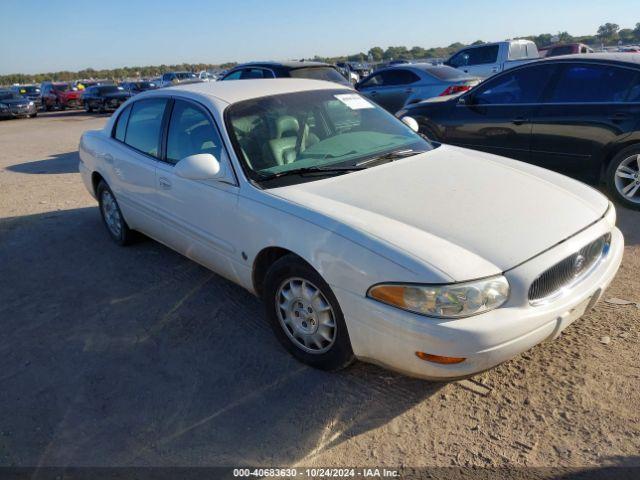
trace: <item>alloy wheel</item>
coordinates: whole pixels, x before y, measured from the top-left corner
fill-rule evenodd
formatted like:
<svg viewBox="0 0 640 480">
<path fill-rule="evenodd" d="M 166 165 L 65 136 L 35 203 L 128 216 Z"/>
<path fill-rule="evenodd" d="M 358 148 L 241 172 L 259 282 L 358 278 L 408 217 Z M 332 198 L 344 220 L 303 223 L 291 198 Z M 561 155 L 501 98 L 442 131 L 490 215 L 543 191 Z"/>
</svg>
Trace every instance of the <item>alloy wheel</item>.
<svg viewBox="0 0 640 480">
<path fill-rule="evenodd" d="M 275 303 L 278 317 L 281 326 L 288 337 L 296 346 L 306 352 L 313 354 L 321 354 L 327 352 L 332 346 L 336 340 L 337 326 L 334 310 L 319 288 L 310 281 L 296 277 L 285 280 L 277 290 Z"/>
<path fill-rule="evenodd" d="M 616 188 L 621 195 L 629 201 L 640 205 L 640 154 L 634 154 L 621 161 L 616 170 L 615 175 L 615 184 Z"/>
<path fill-rule="evenodd" d="M 118 207 L 114 197 L 108 190 L 104 190 L 101 196 L 102 212 L 108 228 L 115 237 L 120 237 L 122 232 L 122 218 Z"/>
</svg>

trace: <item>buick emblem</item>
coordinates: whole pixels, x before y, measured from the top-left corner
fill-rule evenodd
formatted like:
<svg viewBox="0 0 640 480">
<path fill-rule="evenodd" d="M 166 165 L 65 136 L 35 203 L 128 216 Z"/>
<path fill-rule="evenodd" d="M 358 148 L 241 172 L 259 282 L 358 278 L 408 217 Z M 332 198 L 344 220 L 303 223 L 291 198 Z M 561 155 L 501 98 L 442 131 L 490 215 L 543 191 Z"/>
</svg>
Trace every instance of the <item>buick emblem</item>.
<svg viewBox="0 0 640 480">
<path fill-rule="evenodd" d="M 586 262 L 586 259 L 584 255 L 580 254 L 578 254 L 575 258 L 573 264 L 573 272 L 574 276 L 578 276 L 583 270 L 585 266 Z"/>
</svg>

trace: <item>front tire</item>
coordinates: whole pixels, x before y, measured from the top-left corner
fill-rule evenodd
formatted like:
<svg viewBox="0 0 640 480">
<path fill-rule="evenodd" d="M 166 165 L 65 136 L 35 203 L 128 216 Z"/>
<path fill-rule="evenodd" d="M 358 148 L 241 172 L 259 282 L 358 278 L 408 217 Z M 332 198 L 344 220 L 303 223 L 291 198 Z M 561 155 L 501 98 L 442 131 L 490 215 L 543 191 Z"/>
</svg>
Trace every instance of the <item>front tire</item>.
<svg viewBox="0 0 640 480">
<path fill-rule="evenodd" d="M 104 181 L 101 180 L 97 188 L 97 193 L 102 220 L 109 234 L 114 242 L 121 246 L 124 246 L 131 243 L 133 239 L 133 231 L 130 230 L 122 214 L 118 204 L 112 191 Z"/>
<path fill-rule="evenodd" d="M 616 155 L 611 161 L 606 171 L 605 178 L 608 190 L 613 198 L 619 203 L 629 208 L 636 210 L 640 210 L 640 145 L 634 145 L 623 150 Z"/>
<path fill-rule="evenodd" d="M 300 361 L 313 367 L 325 370 L 337 370 L 347 366 L 355 359 L 343 315 L 337 300 L 330 287 L 314 269 L 295 255 L 291 254 L 283 257 L 274 263 L 267 273 L 264 283 L 263 298 L 267 317 L 277 338 L 288 351 Z"/>
</svg>

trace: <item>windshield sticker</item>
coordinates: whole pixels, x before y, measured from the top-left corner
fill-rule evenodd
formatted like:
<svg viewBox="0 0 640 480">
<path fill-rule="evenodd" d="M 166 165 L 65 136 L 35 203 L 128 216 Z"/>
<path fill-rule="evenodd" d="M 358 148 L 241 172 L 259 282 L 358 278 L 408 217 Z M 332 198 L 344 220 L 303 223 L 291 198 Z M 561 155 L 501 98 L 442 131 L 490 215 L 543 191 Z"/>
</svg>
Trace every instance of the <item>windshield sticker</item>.
<svg viewBox="0 0 640 480">
<path fill-rule="evenodd" d="M 375 107 L 373 105 L 358 94 L 339 94 L 333 96 L 343 103 L 348 107 L 353 110 L 366 109 L 371 109 Z"/>
</svg>

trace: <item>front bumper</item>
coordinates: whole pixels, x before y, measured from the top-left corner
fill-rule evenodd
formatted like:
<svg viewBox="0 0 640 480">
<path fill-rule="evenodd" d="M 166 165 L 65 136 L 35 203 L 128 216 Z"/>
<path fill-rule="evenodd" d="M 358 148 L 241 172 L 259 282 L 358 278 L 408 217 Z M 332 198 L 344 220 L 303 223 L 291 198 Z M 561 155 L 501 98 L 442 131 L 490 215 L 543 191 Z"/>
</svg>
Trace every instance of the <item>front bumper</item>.
<svg viewBox="0 0 640 480">
<path fill-rule="evenodd" d="M 566 327 L 579 318 L 598 301 L 615 276 L 622 260 L 625 241 L 620 231 L 602 219 L 595 225 L 568 240 L 559 246 L 546 252 L 505 274 L 511 285 L 511 298 L 503 307 L 481 315 L 457 320 L 442 320 L 423 317 L 388 306 L 340 288 L 333 287 L 344 314 L 355 355 L 362 360 L 378 364 L 411 376 L 435 380 L 444 380 L 467 376 L 493 367 L 527 350 L 545 340 L 556 338 Z M 542 305 L 532 307 L 527 298 L 528 284 L 542 271 L 610 230 L 612 237 L 610 249 L 590 274 L 562 296 Z M 449 357 L 465 357 L 465 361 L 457 364 L 445 365 L 428 362 L 420 359 L 414 354 L 418 351 Z"/>
<path fill-rule="evenodd" d="M 0 118 L 15 118 L 26 117 L 37 113 L 37 106 L 35 104 L 23 107 L 12 106 L 5 110 L 0 110 Z"/>
</svg>

